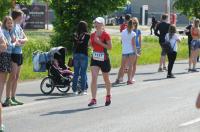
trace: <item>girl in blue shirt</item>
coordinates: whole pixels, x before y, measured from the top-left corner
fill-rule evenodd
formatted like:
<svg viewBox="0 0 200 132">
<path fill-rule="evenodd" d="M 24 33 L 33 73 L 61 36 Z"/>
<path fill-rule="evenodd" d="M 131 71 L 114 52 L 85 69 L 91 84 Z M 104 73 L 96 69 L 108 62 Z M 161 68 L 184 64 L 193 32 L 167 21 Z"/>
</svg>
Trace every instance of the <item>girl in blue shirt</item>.
<svg viewBox="0 0 200 132">
<path fill-rule="evenodd" d="M 141 54 L 141 45 L 142 39 L 141 32 L 138 28 L 139 23 L 137 18 L 135 17 L 133 17 L 132 20 L 133 20 L 134 30 L 133 30 L 136 34 L 135 40 L 136 44 L 137 51 L 136 49 L 137 53 L 136 52 L 137 55 L 136 60 L 134 64 L 133 65 L 133 74 L 132 81 L 134 82 L 135 81 L 134 77 L 136 70 L 137 61 L 139 57 Z"/>
</svg>

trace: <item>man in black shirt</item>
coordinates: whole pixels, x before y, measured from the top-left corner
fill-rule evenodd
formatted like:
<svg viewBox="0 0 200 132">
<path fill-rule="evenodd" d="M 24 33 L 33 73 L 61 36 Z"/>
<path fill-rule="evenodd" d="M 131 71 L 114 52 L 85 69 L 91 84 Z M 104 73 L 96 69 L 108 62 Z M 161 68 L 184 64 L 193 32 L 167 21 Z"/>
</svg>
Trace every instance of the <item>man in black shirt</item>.
<svg viewBox="0 0 200 132">
<path fill-rule="evenodd" d="M 152 16 L 152 23 L 150 28 L 151 34 L 152 36 L 153 33 L 154 31 L 155 33 L 155 29 L 157 22 L 154 16 Z M 153 29 L 153 32 L 152 31 Z"/>
<path fill-rule="evenodd" d="M 165 60 L 166 56 L 166 52 L 163 47 L 164 46 L 162 46 L 165 41 L 165 36 L 168 32 L 170 24 L 168 23 L 167 22 L 168 16 L 167 14 L 163 14 L 161 18 L 161 22 L 157 25 L 155 31 L 155 35 L 159 37 L 159 41 L 161 48 L 162 51 L 161 52 L 160 64 L 159 67 L 158 72 L 162 72 L 164 70 L 168 70 L 166 69 Z M 163 65 L 163 69 L 162 67 Z"/>
</svg>

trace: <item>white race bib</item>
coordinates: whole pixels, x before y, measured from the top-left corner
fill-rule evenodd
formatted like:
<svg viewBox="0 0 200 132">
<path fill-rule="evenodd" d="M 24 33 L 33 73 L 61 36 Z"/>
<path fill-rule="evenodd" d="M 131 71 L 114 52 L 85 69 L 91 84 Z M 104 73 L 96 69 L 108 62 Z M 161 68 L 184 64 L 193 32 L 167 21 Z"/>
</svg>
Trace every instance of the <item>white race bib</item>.
<svg viewBox="0 0 200 132">
<path fill-rule="evenodd" d="M 104 61 L 104 56 L 105 56 L 104 52 L 94 52 L 93 50 L 93 55 L 92 56 L 94 60 L 103 61 Z"/>
</svg>

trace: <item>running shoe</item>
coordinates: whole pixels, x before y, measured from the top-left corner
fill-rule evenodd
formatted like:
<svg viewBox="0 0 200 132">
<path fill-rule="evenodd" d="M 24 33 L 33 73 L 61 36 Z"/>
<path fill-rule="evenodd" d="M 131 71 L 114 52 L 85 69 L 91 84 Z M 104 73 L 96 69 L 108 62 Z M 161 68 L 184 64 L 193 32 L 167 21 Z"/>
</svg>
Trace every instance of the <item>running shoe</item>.
<svg viewBox="0 0 200 132">
<path fill-rule="evenodd" d="M 167 74 L 167 78 L 177 78 L 172 74 L 168 75 Z"/>
<path fill-rule="evenodd" d="M 160 68 L 159 67 L 158 72 L 163 72 L 163 70 L 164 69 Z"/>
<path fill-rule="evenodd" d="M 111 103 L 111 95 L 107 95 L 106 98 L 105 106 L 109 106 Z"/>
<path fill-rule="evenodd" d="M 129 85 L 133 84 L 133 81 L 127 81 L 127 85 Z"/>
<path fill-rule="evenodd" d="M 89 102 L 88 106 L 95 106 L 96 104 L 96 99 L 91 99 L 90 104 Z"/>
<path fill-rule="evenodd" d="M 163 67 L 163 70 L 167 71 L 167 68 L 165 67 Z"/>
<path fill-rule="evenodd" d="M 24 103 L 17 100 L 16 99 L 15 97 L 12 97 L 11 100 L 18 105 L 23 105 Z"/>
<path fill-rule="evenodd" d="M 19 105 L 17 103 L 13 102 L 10 98 L 6 98 L 5 102 L 2 104 L 4 108 L 5 107 L 10 106 L 14 106 Z"/>
</svg>

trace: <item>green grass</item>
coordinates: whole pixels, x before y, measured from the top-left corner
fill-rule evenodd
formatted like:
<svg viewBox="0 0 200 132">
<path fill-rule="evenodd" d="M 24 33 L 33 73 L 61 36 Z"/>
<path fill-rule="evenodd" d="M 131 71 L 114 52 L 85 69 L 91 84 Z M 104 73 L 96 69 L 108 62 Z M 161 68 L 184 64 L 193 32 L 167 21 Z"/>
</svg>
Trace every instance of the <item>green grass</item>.
<svg viewBox="0 0 200 132">
<path fill-rule="evenodd" d="M 23 64 L 20 76 L 20 80 L 35 79 L 44 78 L 47 74 L 48 73 L 39 73 L 33 72 L 32 58 L 32 54 L 33 52 L 38 50 L 45 51 L 49 51 L 50 47 L 50 38 L 52 34 L 52 31 L 40 30 L 29 30 L 25 32 L 28 38 L 28 42 L 26 44 L 23 48 L 24 60 L 24 64 Z M 139 64 L 149 64 L 158 63 L 160 56 L 160 47 L 157 38 L 152 36 L 144 37 L 143 36 L 142 50 L 142 54 L 139 59 Z M 122 54 L 121 48 L 121 38 L 118 36 L 112 36 L 112 45 L 113 47 L 111 51 L 109 51 L 110 54 L 111 64 L 113 68 L 116 68 L 120 66 Z M 187 52 L 187 43 L 185 38 L 180 44 L 179 46 L 178 53 L 178 59 L 186 59 L 188 55 Z M 65 60 L 68 60 L 67 56 Z M 68 57 L 70 56 L 69 54 Z"/>
<path fill-rule="evenodd" d="M 139 59 L 138 64 L 140 65 L 149 64 L 158 63 L 159 61 L 161 49 L 157 38 L 153 36 L 144 36 L 142 42 L 142 53 Z M 110 55 L 111 59 L 112 67 L 119 67 L 120 63 L 121 63 L 121 59 L 122 55 L 121 50 L 122 47 L 121 46 L 120 37 L 114 36 L 112 37 L 113 47 L 111 52 L 110 50 Z M 178 60 L 182 59 L 186 59 L 188 56 L 188 50 L 186 38 L 185 40 L 184 38 L 178 46 L 178 54 L 177 58 Z"/>
</svg>

